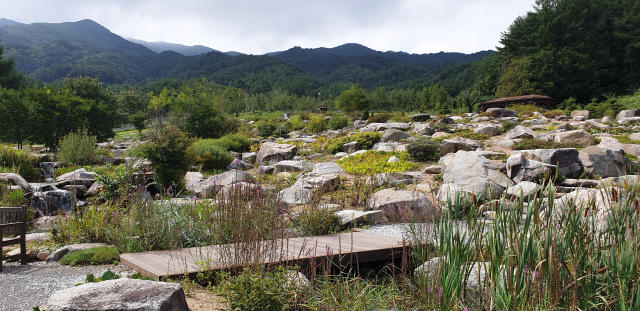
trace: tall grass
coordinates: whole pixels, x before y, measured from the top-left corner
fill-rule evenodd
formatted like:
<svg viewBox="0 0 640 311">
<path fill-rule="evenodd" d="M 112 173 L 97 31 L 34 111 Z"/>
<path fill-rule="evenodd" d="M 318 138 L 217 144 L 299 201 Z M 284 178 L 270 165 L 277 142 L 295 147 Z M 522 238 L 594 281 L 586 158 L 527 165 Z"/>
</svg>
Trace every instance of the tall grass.
<svg viewBox="0 0 640 311">
<path fill-rule="evenodd" d="M 465 210 L 464 202 L 456 197 L 441 206 L 444 215 L 433 224 L 421 225 L 416 222 L 409 226 L 414 246 L 413 254 L 417 264 L 432 260 L 412 282 L 425 306 L 442 310 L 462 309 L 475 310 L 640 310 L 640 297 L 638 247 L 640 241 L 638 237 L 637 186 L 601 189 L 596 199 L 586 204 L 576 204 L 576 200 L 568 200 L 562 205 L 555 205 L 553 185 L 548 185 L 545 192 L 526 205 L 522 200 L 515 202 L 497 201 L 490 203 L 495 207 L 496 219 L 492 222 L 479 221 L 479 209 L 471 207 L 465 215 L 458 212 Z M 611 211 L 604 212 L 596 207 L 604 200 L 611 202 Z M 481 277 L 477 270 L 486 271 L 486 277 Z"/>
</svg>

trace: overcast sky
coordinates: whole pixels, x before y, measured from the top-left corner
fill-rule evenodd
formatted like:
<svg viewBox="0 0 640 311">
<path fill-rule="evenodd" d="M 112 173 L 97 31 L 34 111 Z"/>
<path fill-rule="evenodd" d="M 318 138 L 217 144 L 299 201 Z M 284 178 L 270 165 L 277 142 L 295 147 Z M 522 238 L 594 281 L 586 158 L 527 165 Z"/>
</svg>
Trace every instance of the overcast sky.
<svg viewBox="0 0 640 311">
<path fill-rule="evenodd" d="M 318 0 L 314 1 L 300 0 L 126 0 L 0 0 L 0 17 L 23 23 L 46 22 L 56 23 L 92 19 L 118 35 L 148 41 L 163 41 L 188 45 L 204 45 L 220 51 L 237 51 L 255 55 L 285 50 L 295 46 L 306 48 L 333 47 L 346 43 L 359 43 L 379 51 L 402 51 L 412 53 L 460 52 L 469 53 L 496 48 L 501 32 L 505 31 L 516 17 L 532 10 L 533 0 Z"/>
</svg>

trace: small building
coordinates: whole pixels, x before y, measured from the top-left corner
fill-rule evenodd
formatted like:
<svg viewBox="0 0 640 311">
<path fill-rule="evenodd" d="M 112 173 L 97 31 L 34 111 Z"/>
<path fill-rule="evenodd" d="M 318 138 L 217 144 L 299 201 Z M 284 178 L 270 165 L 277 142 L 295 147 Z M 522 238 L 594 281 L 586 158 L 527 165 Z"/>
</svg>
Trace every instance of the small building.
<svg viewBox="0 0 640 311">
<path fill-rule="evenodd" d="M 328 112 L 328 108 L 327 107 L 323 105 L 319 105 L 318 107 L 317 105 L 317 111 L 320 113 L 326 113 Z"/>
<path fill-rule="evenodd" d="M 487 101 L 478 104 L 478 108 L 479 112 L 483 112 L 490 108 L 505 108 L 509 105 L 514 104 L 534 104 L 549 109 L 557 104 L 557 100 L 547 96 L 538 95 L 532 94 L 533 95 L 528 95 L 509 97 L 500 98 Z"/>
</svg>

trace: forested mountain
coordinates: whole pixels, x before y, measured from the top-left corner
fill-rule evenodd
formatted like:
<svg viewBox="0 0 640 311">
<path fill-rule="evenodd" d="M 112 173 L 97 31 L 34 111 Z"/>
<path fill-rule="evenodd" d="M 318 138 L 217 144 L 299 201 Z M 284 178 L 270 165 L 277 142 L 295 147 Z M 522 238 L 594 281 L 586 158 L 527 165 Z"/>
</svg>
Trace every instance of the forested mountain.
<svg viewBox="0 0 640 311">
<path fill-rule="evenodd" d="M 20 23 L 4 18 L 0 18 L 0 27 L 4 26 L 8 26 L 19 25 Z"/>
<path fill-rule="evenodd" d="M 166 51 L 173 51 L 181 54 L 186 56 L 190 56 L 203 54 L 214 51 L 217 52 L 221 52 L 205 46 L 199 45 L 190 46 L 179 44 L 164 42 L 163 41 L 157 42 L 149 42 L 141 40 L 130 38 L 125 38 L 134 43 L 140 44 L 148 48 L 157 53 L 160 53 Z"/>
<path fill-rule="evenodd" d="M 0 28 L 0 44 L 4 45 L 6 54 L 15 58 L 17 68 L 31 78 L 45 82 L 52 82 L 70 76 L 87 76 L 96 77 L 107 84 L 134 84 L 153 79 L 184 79 L 205 77 L 214 82 L 229 85 L 240 86 L 251 94 L 266 92 L 278 88 L 300 95 L 311 95 L 334 84 L 339 89 L 357 83 L 368 89 L 384 86 L 390 89 L 431 81 L 436 74 L 456 63 L 480 59 L 492 51 L 486 51 L 469 55 L 458 53 L 443 53 L 416 55 L 399 52 L 379 52 L 357 44 L 347 44 L 334 48 L 304 49 L 297 47 L 283 52 L 260 56 L 246 55 L 235 52 L 222 53 L 215 51 L 186 57 L 178 52 L 167 51 L 158 53 L 143 45 L 126 40 L 91 20 L 83 20 L 78 22 L 54 24 L 42 23 L 13 25 Z"/>
</svg>

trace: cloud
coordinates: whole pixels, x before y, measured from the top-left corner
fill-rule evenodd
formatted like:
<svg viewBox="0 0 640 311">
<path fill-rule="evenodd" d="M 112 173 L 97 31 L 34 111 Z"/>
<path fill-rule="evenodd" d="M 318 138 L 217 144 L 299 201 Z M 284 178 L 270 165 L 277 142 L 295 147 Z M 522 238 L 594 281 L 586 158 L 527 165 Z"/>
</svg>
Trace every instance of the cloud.
<svg viewBox="0 0 640 311">
<path fill-rule="evenodd" d="M 501 32 L 505 30 L 517 16 L 525 14 L 532 6 L 533 0 L 360 0 L 341 1 L 335 0 L 317 1 L 295 0 L 243 0 L 227 1 L 187 0 L 179 1 L 157 0 L 113 0 L 109 1 L 89 0 L 4 0 L 3 5 L 3 17 L 26 23 L 37 22 L 62 22 L 92 19 L 120 35 L 148 41 L 163 41 L 191 45 L 205 45 L 221 51 L 233 50 L 251 54 L 259 54 L 287 49 L 296 46 L 308 48 L 321 47 L 332 47 L 346 43 L 359 43 L 377 50 L 391 50 L 415 53 L 432 53 L 442 51 L 453 51 L 469 53 L 493 48 L 497 45 Z"/>
</svg>

